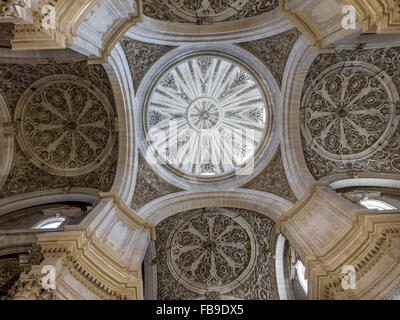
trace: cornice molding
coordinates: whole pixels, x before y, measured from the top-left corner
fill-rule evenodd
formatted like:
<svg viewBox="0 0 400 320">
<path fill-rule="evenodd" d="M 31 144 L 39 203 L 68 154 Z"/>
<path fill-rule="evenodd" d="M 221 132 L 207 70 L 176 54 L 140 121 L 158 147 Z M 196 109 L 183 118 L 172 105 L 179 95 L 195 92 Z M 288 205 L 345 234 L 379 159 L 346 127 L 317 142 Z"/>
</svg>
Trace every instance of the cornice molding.
<svg viewBox="0 0 400 320">
<path fill-rule="evenodd" d="M 66 0 L 54 2 L 50 0 L 40 2 L 37 0 L 31 0 L 32 4 L 31 8 L 24 8 L 30 15 L 32 19 L 26 19 L 19 23 L 15 28 L 15 35 L 12 45 L 12 50 L 32 50 L 63 49 L 71 47 L 75 50 L 88 56 L 88 62 L 93 64 L 106 63 L 114 47 L 130 28 L 142 20 L 142 0 L 136 0 L 131 3 L 119 0 L 115 3 L 111 1 L 89 0 Z M 46 29 L 42 26 L 42 22 L 45 17 L 42 13 L 46 5 L 54 5 L 55 19 L 55 29 Z"/>
<path fill-rule="evenodd" d="M 360 34 L 360 29 L 358 24 L 354 30 L 343 29 L 342 24 L 342 7 L 346 5 L 345 0 L 323 0 L 325 1 L 315 0 L 296 1 L 294 0 L 279 0 L 279 14 L 291 21 L 308 39 L 314 50 L 320 53 L 327 52 L 333 52 L 337 43 L 348 38 Z"/>
<path fill-rule="evenodd" d="M 397 285 L 400 273 L 399 263 L 400 259 L 400 251 L 398 247 L 399 240 L 392 244 L 392 238 L 400 239 L 400 211 L 384 214 L 369 210 L 354 210 L 348 223 L 339 235 L 333 239 L 321 250 L 306 258 L 306 266 L 312 284 L 309 297 L 313 299 L 378 299 Z M 345 265 L 350 265 L 355 267 L 357 277 L 355 290 L 344 291 L 341 285 L 342 276 L 341 269 Z M 371 271 L 374 276 L 368 276 Z"/>
<path fill-rule="evenodd" d="M 348 4 L 352 5 L 356 8 L 362 27 L 364 33 L 370 33 L 387 34 L 400 33 L 400 3 L 396 0 L 371 0 L 367 1 L 363 0 L 346 0 Z"/>
<path fill-rule="evenodd" d="M 89 226 L 82 225 L 78 226 L 65 226 L 65 232 L 37 234 L 37 245 L 40 246 L 44 258 L 61 258 L 64 266 L 67 267 L 72 276 L 90 290 L 104 299 L 140 299 L 142 294 L 141 271 L 139 266 L 132 266 L 127 262 L 122 260 L 103 244 L 96 239 L 91 231 Z"/>
</svg>

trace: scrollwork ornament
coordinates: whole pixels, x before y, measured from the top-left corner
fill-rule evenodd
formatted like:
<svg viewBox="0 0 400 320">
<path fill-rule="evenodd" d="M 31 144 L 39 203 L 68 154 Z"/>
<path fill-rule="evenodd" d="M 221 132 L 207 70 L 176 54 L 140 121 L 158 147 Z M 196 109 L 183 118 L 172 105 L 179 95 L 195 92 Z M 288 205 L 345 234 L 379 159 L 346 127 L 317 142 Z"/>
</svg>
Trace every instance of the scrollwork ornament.
<svg viewBox="0 0 400 320">
<path fill-rule="evenodd" d="M 63 176 L 74 176 L 90 172 L 99 167 L 106 159 L 110 153 L 115 143 L 115 137 L 112 126 L 113 112 L 108 99 L 97 89 L 81 79 L 71 76 L 58 75 L 43 78 L 29 87 L 22 96 L 16 108 L 15 119 L 20 121 L 20 132 L 17 137 L 20 146 L 23 151 L 37 167 L 56 175 Z"/>
<path fill-rule="evenodd" d="M 169 1 L 157 0 L 144 0 L 144 14 L 154 19 L 185 23 L 209 24 L 226 21 L 238 20 L 262 14 L 270 11 L 278 7 L 278 0 L 173 0 Z"/>
<path fill-rule="evenodd" d="M 178 282 L 190 290 L 202 295 L 210 291 L 217 291 L 223 294 L 233 290 L 246 280 L 254 266 L 256 259 L 256 243 L 253 233 L 245 220 L 229 211 L 199 213 L 194 215 L 179 226 L 175 232 L 171 234 L 167 241 L 167 251 L 168 257 L 167 264 L 172 274 Z"/>
<path fill-rule="evenodd" d="M 398 92 L 392 80 L 386 72 L 371 64 L 357 61 L 334 64 L 321 73 L 309 86 L 305 92 L 302 102 L 302 132 L 305 139 L 305 143 L 321 156 L 329 160 L 345 162 L 367 159 L 380 150 L 384 148 L 396 131 L 399 119 L 396 115 L 396 105 L 399 100 Z"/>
</svg>

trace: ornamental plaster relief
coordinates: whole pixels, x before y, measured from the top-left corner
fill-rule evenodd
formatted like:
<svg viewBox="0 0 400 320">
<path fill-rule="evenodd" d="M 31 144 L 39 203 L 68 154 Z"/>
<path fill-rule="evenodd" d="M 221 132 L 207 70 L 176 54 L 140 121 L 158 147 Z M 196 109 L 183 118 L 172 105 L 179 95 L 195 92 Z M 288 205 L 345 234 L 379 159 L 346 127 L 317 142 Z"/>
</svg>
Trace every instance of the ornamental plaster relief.
<svg viewBox="0 0 400 320">
<path fill-rule="evenodd" d="M 115 135 L 112 129 L 114 113 L 108 101 L 104 97 L 101 92 L 93 88 L 90 83 L 83 81 L 79 78 L 57 75 L 44 78 L 30 86 L 19 100 L 14 117 L 15 122 L 20 122 L 19 133 L 17 137 L 19 145 L 36 166 L 57 175 L 66 176 L 80 175 L 91 171 L 100 166 L 115 144 Z"/>
<path fill-rule="evenodd" d="M 8 196 L 35 191 L 56 188 L 68 189 L 75 186 L 98 189 L 107 192 L 111 187 L 114 180 L 118 155 L 117 137 L 114 129 L 115 115 L 115 105 L 113 91 L 103 66 L 90 66 L 85 62 L 62 63 L 58 64 L 50 61 L 46 64 L 17 64 L 5 63 L 0 65 L 0 91 L 14 120 L 15 130 L 9 134 L 17 137 L 18 142 L 14 146 L 14 162 L 9 175 L 0 193 L 3 198 Z M 54 93 L 51 97 L 46 95 L 50 90 Z"/>
<path fill-rule="evenodd" d="M 273 10 L 278 7 L 278 0 L 256 0 L 252 1 L 248 0 L 243 1 L 233 0 L 175 0 L 171 1 L 153 0 L 143 0 L 143 14 L 154 19 L 173 22 L 203 24 L 209 24 L 226 21 L 238 20 L 259 15 Z"/>
<path fill-rule="evenodd" d="M 301 108 L 301 129 L 303 145 L 303 149 L 308 167 L 316 179 L 335 174 L 365 172 L 400 173 L 400 152 L 399 139 L 400 135 L 399 118 L 399 103 L 400 73 L 399 69 L 400 47 L 383 49 L 356 51 L 345 51 L 338 53 L 322 54 L 317 57 L 311 67 L 306 78 L 303 93 Z"/>
<path fill-rule="evenodd" d="M 138 167 L 138 175 L 137 175 L 135 191 L 133 199 L 132 198 L 131 208 L 138 211 L 141 207 L 150 202 L 165 195 L 181 191 L 182 190 L 170 184 L 162 179 L 154 172 L 146 161 L 141 154 L 139 154 Z"/>
<path fill-rule="evenodd" d="M 140 83 L 144 76 L 153 64 L 166 53 L 174 48 L 170 46 L 165 46 L 154 44 L 145 43 L 140 41 L 134 40 L 125 36 L 120 42 L 128 61 L 135 88 L 136 91 L 140 84 Z"/>
<path fill-rule="evenodd" d="M 243 188 L 256 190 L 265 192 L 275 194 L 294 203 L 296 202 L 296 198 L 292 191 L 287 179 L 283 166 L 281 154 L 279 149 L 276 154 L 266 168 L 255 178 L 247 184 L 243 186 Z"/>
<path fill-rule="evenodd" d="M 142 153 L 146 153 L 155 161 L 152 167 L 162 178 L 182 189 L 219 189 L 229 187 L 239 187 L 258 175 L 271 159 L 278 147 L 278 133 L 281 116 L 279 106 L 280 93 L 277 83 L 268 69 L 261 61 L 244 49 L 233 45 L 199 44 L 175 49 L 162 56 L 149 70 L 140 84 L 137 96 L 139 108 L 135 108 L 139 147 Z M 215 135 L 217 139 L 203 139 L 202 144 L 196 144 L 196 134 L 191 137 L 181 130 L 178 135 L 178 147 L 181 155 L 170 161 L 158 161 L 165 150 L 154 150 L 146 136 L 149 131 L 149 107 L 163 109 L 162 113 L 171 118 L 175 117 L 179 123 L 190 123 L 198 115 L 187 112 L 199 101 L 206 104 L 209 99 L 202 99 L 210 94 L 229 111 L 224 113 L 223 117 L 217 115 L 219 126 L 206 132 L 204 137 Z M 223 154 L 227 159 L 221 160 L 221 157 L 211 157 L 220 136 L 232 134 L 229 130 L 224 130 L 228 126 L 242 130 L 242 126 L 254 130 L 254 146 L 244 146 L 246 142 L 232 139 L 232 150 Z M 247 149 L 254 154 L 254 169 L 246 173 L 247 163 L 237 161 L 236 157 L 247 156 Z M 193 76 L 183 81 L 181 68 Z M 174 107 L 170 96 L 180 100 L 180 106 Z M 202 177 L 198 178 L 199 169 L 209 170 L 214 169 L 209 164 L 214 165 L 216 170 L 201 172 Z M 225 161 L 234 161 L 233 166 L 225 170 Z M 228 138 L 223 141 L 222 151 L 230 143 Z M 204 126 L 208 125 L 215 120 L 212 116 L 210 122 L 205 121 Z M 169 71 L 174 74 L 174 80 L 169 77 Z M 182 64 L 172 65 L 174 59 Z M 231 112 L 230 108 L 235 106 L 238 102 L 237 108 Z M 263 107 L 265 116 L 260 118 Z M 193 130 L 200 130 L 192 123 Z M 252 110 L 247 110 L 244 106 L 251 106 Z M 208 117 L 207 111 L 201 116 Z M 203 148 L 208 152 L 198 152 Z M 213 158 L 207 162 L 206 157 Z M 163 73 L 160 78 L 160 67 Z M 241 89 L 235 92 L 236 86 Z M 227 82 L 219 81 L 226 78 Z M 204 127 L 201 130 L 209 130 Z M 144 119 L 143 114 L 148 118 Z"/>
<path fill-rule="evenodd" d="M 276 298 L 276 289 L 274 284 L 273 253 L 273 239 L 274 222 L 265 216 L 254 212 L 240 209 L 233 209 L 215 208 L 186 211 L 166 219 L 157 226 L 156 255 L 154 262 L 157 266 L 158 299 L 194 299 L 198 298 L 217 299 L 221 296 L 229 296 L 242 299 L 250 299 L 267 300 Z"/>
<path fill-rule="evenodd" d="M 286 63 L 294 44 L 301 34 L 297 29 L 292 29 L 275 36 L 267 38 L 238 44 L 238 45 L 247 50 L 262 60 L 272 73 L 279 85 L 281 85 Z"/>
</svg>

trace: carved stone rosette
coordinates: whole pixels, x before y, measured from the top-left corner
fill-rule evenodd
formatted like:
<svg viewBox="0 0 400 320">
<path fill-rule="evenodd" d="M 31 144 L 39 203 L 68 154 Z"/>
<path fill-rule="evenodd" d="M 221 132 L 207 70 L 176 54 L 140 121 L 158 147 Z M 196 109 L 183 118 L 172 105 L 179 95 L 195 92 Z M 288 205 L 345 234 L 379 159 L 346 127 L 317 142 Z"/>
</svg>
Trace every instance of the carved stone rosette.
<svg viewBox="0 0 400 320">
<path fill-rule="evenodd" d="M 384 49 L 345 51 L 329 54 L 321 54 L 315 59 L 308 72 L 305 82 L 301 103 L 301 117 L 300 121 L 304 155 L 307 165 L 313 176 L 317 179 L 337 174 L 346 173 L 352 175 L 365 172 L 400 173 L 400 159 L 398 143 L 399 131 L 399 87 L 400 81 L 398 66 L 400 51 L 398 47 Z"/>
<path fill-rule="evenodd" d="M 346 62 L 333 65 L 322 72 L 318 78 L 313 81 L 306 91 L 302 103 L 304 120 L 302 130 L 307 144 L 322 156 L 332 160 L 351 161 L 363 159 L 375 153 L 385 145 L 395 132 L 399 120 L 396 116 L 396 105 L 399 100 L 399 96 L 396 87 L 386 72 L 370 64 L 362 62 Z"/>
<path fill-rule="evenodd" d="M 16 108 L 15 119 L 20 122 L 20 131 L 17 140 L 22 149 L 35 165 L 53 174 L 63 176 L 73 176 L 87 173 L 99 167 L 105 160 L 110 153 L 115 143 L 116 138 L 112 129 L 113 112 L 107 99 L 99 90 L 79 78 L 71 76 L 58 75 L 44 78 L 33 84 L 22 96 Z"/>
<path fill-rule="evenodd" d="M 209 291 L 217 291 L 222 294 L 231 291 L 241 284 L 248 276 L 254 265 L 256 257 L 256 243 L 253 233 L 245 220 L 228 211 L 215 213 L 211 212 L 196 214 L 179 226 L 167 241 L 168 255 L 168 266 L 175 279 L 189 289 L 202 295 Z"/>
</svg>

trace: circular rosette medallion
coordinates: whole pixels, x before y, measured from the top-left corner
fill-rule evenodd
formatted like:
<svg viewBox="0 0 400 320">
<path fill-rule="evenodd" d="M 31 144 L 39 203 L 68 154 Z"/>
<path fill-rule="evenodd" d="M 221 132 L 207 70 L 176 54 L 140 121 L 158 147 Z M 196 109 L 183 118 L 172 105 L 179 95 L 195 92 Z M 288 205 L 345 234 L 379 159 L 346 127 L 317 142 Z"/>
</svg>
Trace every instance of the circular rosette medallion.
<svg viewBox="0 0 400 320">
<path fill-rule="evenodd" d="M 145 116 L 146 136 L 153 154 L 159 159 L 159 163 L 165 163 L 185 176 L 198 177 L 218 177 L 229 174 L 242 167 L 254 157 L 265 139 L 267 128 L 267 99 L 263 90 L 251 71 L 240 64 L 225 57 L 208 55 L 201 55 L 185 59 L 168 68 L 154 85 L 147 98 Z"/>
<path fill-rule="evenodd" d="M 302 130 L 308 144 L 320 154 L 332 160 L 356 160 L 364 158 L 379 150 L 389 139 L 393 135 L 398 123 L 398 117 L 396 117 L 396 104 L 399 100 L 398 92 L 389 76 L 382 70 L 372 65 L 361 62 L 348 62 L 334 65 L 326 70 L 310 85 L 305 94 L 302 102 L 303 114 Z"/>
<path fill-rule="evenodd" d="M 177 280 L 191 290 L 202 294 L 208 291 L 217 291 L 223 294 L 233 290 L 242 283 L 250 273 L 254 265 L 256 256 L 255 239 L 250 228 L 245 220 L 228 211 L 221 212 L 196 214 L 187 220 L 169 237 L 167 245 L 168 251 L 167 263 L 171 272 Z"/>
<path fill-rule="evenodd" d="M 24 94 L 18 104 L 16 112 L 16 119 L 20 120 L 21 131 L 17 138 L 22 149 L 30 157 L 32 162 L 39 167 L 54 174 L 64 176 L 70 176 L 87 173 L 98 167 L 105 160 L 114 144 L 115 138 L 112 132 L 112 111 L 106 98 L 98 90 L 76 77 L 62 75 L 45 78 L 34 84 Z"/>
</svg>

